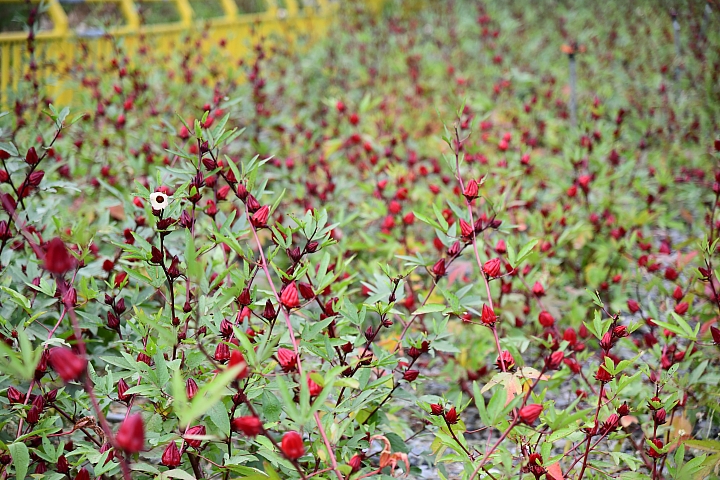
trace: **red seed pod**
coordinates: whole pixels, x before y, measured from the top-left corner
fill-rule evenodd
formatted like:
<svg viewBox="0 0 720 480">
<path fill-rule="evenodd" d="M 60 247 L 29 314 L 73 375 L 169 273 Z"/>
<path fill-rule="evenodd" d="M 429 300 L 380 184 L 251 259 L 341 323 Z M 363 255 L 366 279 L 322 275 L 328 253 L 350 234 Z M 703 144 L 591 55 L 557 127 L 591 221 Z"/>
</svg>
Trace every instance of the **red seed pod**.
<svg viewBox="0 0 720 480">
<path fill-rule="evenodd" d="M 281 443 L 281 450 L 286 457 L 293 460 L 300 458 L 305 452 L 305 450 L 302 438 L 296 431 L 289 431 L 283 437 Z"/>
<path fill-rule="evenodd" d="M 519 410 L 518 414 L 521 421 L 529 425 L 534 423 L 539 417 L 543 410 L 543 406 L 538 404 L 527 405 Z"/>
<path fill-rule="evenodd" d="M 241 367 L 236 377 L 237 380 L 243 379 L 247 377 L 249 373 L 247 363 L 242 353 L 238 350 L 234 349 L 230 354 L 228 365 L 229 369 L 237 366 Z"/>
<path fill-rule="evenodd" d="M 200 437 L 206 435 L 206 428 L 202 425 L 197 425 L 199 426 L 194 426 L 186 430 L 184 437 L 185 440 L 188 445 L 196 449 L 200 448 L 203 440 L 193 437 Z"/>
<path fill-rule="evenodd" d="M 406 370 L 403 374 L 404 381 L 405 380 L 409 382 L 412 382 L 417 379 L 418 376 L 420 372 L 417 370 Z"/>
<path fill-rule="evenodd" d="M 603 383 L 607 383 L 611 381 L 613 377 L 612 376 L 607 370 L 604 365 L 600 365 L 596 374 L 595 377 L 597 380 Z"/>
<path fill-rule="evenodd" d="M 616 338 L 623 338 L 629 336 L 629 333 L 627 327 L 623 325 L 619 325 L 613 328 L 613 336 Z"/>
<path fill-rule="evenodd" d="M 535 296 L 540 297 L 545 295 L 545 291 L 543 286 L 540 282 L 536 282 L 533 287 L 532 291 Z"/>
<path fill-rule="evenodd" d="M 488 326 L 494 325 L 497 320 L 497 316 L 492 308 L 485 304 L 483 304 L 482 309 L 481 315 L 481 319 L 482 323 Z"/>
<path fill-rule="evenodd" d="M 279 348 L 277 354 L 277 358 L 282 370 L 286 373 L 296 370 L 297 366 L 297 357 L 293 351 L 285 348 Z"/>
<path fill-rule="evenodd" d="M 58 236 L 47 242 L 44 260 L 45 269 L 52 273 L 61 275 L 75 267 L 76 262 L 75 258 L 71 255 L 64 243 Z"/>
<path fill-rule="evenodd" d="M 48 359 L 50 365 L 65 382 L 76 380 L 85 372 L 87 365 L 87 360 L 76 355 L 71 349 L 62 347 L 56 347 L 49 350 Z"/>
<path fill-rule="evenodd" d="M 230 359 L 230 351 L 229 347 L 226 343 L 221 341 L 217 345 L 214 354 L 214 359 L 219 362 L 224 362 Z"/>
<path fill-rule="evenodd" d="M 125 393 L 129 388 L 129 387 L 125 380 L 121 378 L 118 382 L 117 385 L 118 398 L 120 401 L 128 403 L 132 399 L 133 395 L 131 394 L 129 395 Z"/>
<path fill-rule="evenodd" d="M 500 276 L 501 262 L 499 258 L 494 258 L 487 261 L 483 266 L 483 271 L 488 278 L 494 278 Z"/>
<path fill-rule="evenodd" d="M 181 455 L 175 441 L 171 441 L 165 449 L 161 458 L 161 463 L 165 466 L 172 468 L 179 466 L 181 462 Z"/>
<path fill-rule="evenodd" d="M 192 400 L 197 393 L 198 391 L 198 386 L 196 382 L 193 378 L 188 378 L 186 381 L 186 395 L 189 400 Z"/>
<path fill-rule="evenodd" d="M 445 261 L 442 257 L 433 265 L 432 270 L 433 275 L 438 278 L 444 276 L 446 273 L 446 266 Z"/>
<path fill-rule="evenodd" d="M 451 409 L 447 411 L 444 415 L 444 417 L 448 424 L 452 425 L 457 423 L 458 421 L 458 414 L 455 407 L 452 407 Z"/>
<path fill-rule="evenodd" d="M 431 415 L 437 416 L 442 415 L 443 415 L 444 411 L 444 409 L 441 405 L 437 404 L 432 404 L 430 405 L 431 411 Z"/>
<path fill-rule="evenodd" d="M 666 454 L 661 452 L 664 445 L 662 440 L 658 438 L 649 440 L 654 445 L 648 445 L 646 449 L 647 455 L 652 458 L 661 458 Z"/>
<path fill-rule="evenodd" d="M 143 450 L 145 438 L 144 426 L 142 418 L 140 414 L 133 414 L 126 418 L 121 425 L 116 435 L 115 440 L 118 447 L 128 453 L 135 453 Z"/>
<path fill-rule="evenodd" d="M 563 362 L 564 354 L 561 350 L 557 350 L 547 357 L 546 356 L 545 362 L 548 369 L 553 370 L 557 370 L 561 366 Z"/>
<path fill-rule="evenodd" d="M 253 415 L 243 416 L 234 418 L 231 423 L 233 431 L 242 432 L 245 436 L 253 438 L 262 432 L 262 423 L 260 419 Z"/>
<path fill-rule="evenodd" d="M 550 313 L 546 311 L 542 311 L 539 315 L 538 320 L 541 325 L 546 328 L 551 328 L 554 324 L 554 318 Z"/>
<path fill-rule="evenodd" d="M 296 308 L 300 306 L 298 291 L 295 282 L 291 282 L 284 288 L 281 294 L 280 299 L 281 304 L 288 309 Z"/>
</svg>

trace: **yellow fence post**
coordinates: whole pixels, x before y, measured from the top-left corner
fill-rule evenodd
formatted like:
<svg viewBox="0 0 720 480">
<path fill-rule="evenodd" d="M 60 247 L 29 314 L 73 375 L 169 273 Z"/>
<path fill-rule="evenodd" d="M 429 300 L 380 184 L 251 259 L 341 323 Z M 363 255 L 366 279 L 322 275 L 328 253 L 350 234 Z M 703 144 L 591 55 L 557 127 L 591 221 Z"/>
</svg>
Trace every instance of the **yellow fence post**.
<svg viewBox="0 0 720 480">
<path fill-rule="evenodd" d="M 221 0 L 222 7 L 225 14 L 225 18 L 230 21 L 234 21 L 238 14 L 238 9 L 237 5 L 234 0 Z"/>
<path fill-rule="evenodd" d="M 176 5 L 181 19 L 181 24 L 186 28 L 191 28 L 193 21 L 193 11 L 190 5 L 188 0 L 175 0 Z"/>
<path fill-rule="evenodd" d="M 217 39 L 232 40 L 235 45 L 234 53 L 245 51 L 246 47 L 240 48 L 240 40 L 249 34 L 257 23 L 259 36 L 270 42 L 270 33 L 277 33 L 286 40 L 289 47 L 296 44 L 297 34 L 308 34 L 313 38 L 325 31 L 331 16 L 338 14 L 343 0 L 301 0 L 306 8 L 300 8 L 299 0 L 283 0 L 282 16 L 277 0 L 266 0 L 267 7 L 264 12 L 257 14 L 240 14 L 235 0 L 220 0 L 224 14 L 222 18 L 213 19 L 208 22 L 215 31 Z M 174 2 L 180 17 L 180 22 L 151 25 L 142 25 L 134 0 L 83 0 L 98 3 L 113 3 L 118 4 L 126 24 L 117 28 L 111 28 L 106 32 L 112 39 L 105 35 L 101 37 L 82 39 L 88 43 L 91 61 L 99 61 L 104 58 L 103 53 L 112 54 L 112 41 L 123 39 L 131 60 L 142 35 L 150 35 L 158 44 L 158 48 L 169 49 L 172 44 L 180 40 L 184 30 L 190 30 L 199 26 L 194 21 L 194 12 L 188 0 L 159 0 Z M 63 86 L 62 77 L 67 67 L 72 65 L 74 49 L 79 36 L 70 28 L 67 16 L 59 0 L 45 0 L 48 7 L 47 11 L 53 23 L 53 30 L 37 32 L 38 54 L 49 60 L 57 76 L 51 76 L 58 83 L 48 86 L 57 101 L 70 102 L 71 90 Z M 0 108 L 9 109 L 9 93 L 18 89 L 27 61 L 26 32 L 0 33 Z M 379 9 L 385 0 L 362 0 L 371 8 Z M 0 0 L 0 4 L 16 2 L 18 0 Z M 47 80 L 47 71 L 42 71 L 42 79 Z M 42 0 L 28 0 L 35 5 Z"/>
</svg>

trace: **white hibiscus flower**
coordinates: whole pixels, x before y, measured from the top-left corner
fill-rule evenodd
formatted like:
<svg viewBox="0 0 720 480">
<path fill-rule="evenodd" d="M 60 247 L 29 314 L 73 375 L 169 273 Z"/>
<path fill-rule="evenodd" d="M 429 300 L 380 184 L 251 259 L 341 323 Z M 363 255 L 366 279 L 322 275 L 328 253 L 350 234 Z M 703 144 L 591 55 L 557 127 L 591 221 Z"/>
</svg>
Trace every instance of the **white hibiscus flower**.
<svg viewBox="0 0 720 480">
<path fill-rule="evenodd" d="M 168 206 L 169 202 L 169 196 L 162 192 L 155 192 L 150 195 L 150 202 L 153 209 L 154 210 L 160 211 L 164 209 Z"/>
</svg>

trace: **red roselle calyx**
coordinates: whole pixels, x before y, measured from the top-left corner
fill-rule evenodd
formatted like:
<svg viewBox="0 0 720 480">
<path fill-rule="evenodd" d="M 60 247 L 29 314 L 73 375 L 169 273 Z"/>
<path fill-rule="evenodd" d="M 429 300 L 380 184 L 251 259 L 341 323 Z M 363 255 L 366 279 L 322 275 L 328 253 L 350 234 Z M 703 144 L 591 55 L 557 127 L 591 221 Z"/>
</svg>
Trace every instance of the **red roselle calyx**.
<svg viewBox="0 0 720 480">
<path fill-rule="evenodd" d="M 234 431 L 240 432 L 249 437 L 254 437 L 262 432 L 262 423 L 259 418 L 255 416 L 249 415 L 251 416 L 245 416 L 237 417 L 232 420 L 231 424 Z"/>
<path fill-rule="evenodd" d="M 129 402 L 132 398 L 132 394 L 129 395 L 125 392 L 129 389 L 129 387 L 125 380 L 121 378 L 118 382 L 117 385 L 118 399 L 123 402 Z"/>
<path fill-rule="evenodd" d="M 294 282 L 290 282 L 284 289 L 281 294 L 280 299 L 281 304 L 288 309 L 296 308 L 300 306 L 299 298 L 297 288 Z"/>
<path fill-rule="evenodd" d="M 475 199 L 479 197 L 479 185 L 475 179 L 472 179 L 467 182 L 463 194 L 468 202 L 470 202 Z"/>
<path fill-rule="evenodd" d="M 305 452 L 303 441 L 301 436 L 296 431 L 289 431 L 283 437 L 281 443 L 281 450 L 286 457 L 293 460 L 300 458 Z"/>
<path fill-rule="evenodd" d="M 205 436 L 206 432 L 206 428 L 202 425 L 197 425 L 199 426 L 194 426 L 186 430 L 184 437 L 185 440 L 188 445 L 196 449 L 200 447 L 202 443 L 202 440 L 194 437 L 198 437 Z"/>
<path fill-rule="evenodd" d="M 538 404 L 531 404 L 524 407 L 517 413 L 521 421 L 529 425 L 535 422 L 539 417 L 543 410 L 543 406 Z"/>
<path fill-rule="evenodd" d="M 236 381 L 247 377 L 249 373 L 248 369 L 248 365 L 242 353 L 238 350 L 234 349 L 231 353 L 229 357 L 228 367 L 232 368 L 239 365 L 239 371 L 236 377 Z"/>
<path fill-rule="evenodd" d="M 411 382 L 417 379 L 418 376 L 420 372 L 417 370 L 407 370 L 403 373 L 403 377 L 405 381 Z"/>
<path fill-rule="evenodd" d="M 481 319 L 482 323 L 488 326 L 494 325 L 497 319 L 496 315 L 493 309 L 487 305 L 483 303 L 481 315 Z"/>
<path fill-rule="evenodd" d="M 444 417 L 447 422 L 447 423 L 452 425 L 457 423 L 459 418 L 455 407 L 454 407 L 447 411 L 444 415 Z"/>
<path fill-rule="evenodd" d="M 554 324 L 554 318 L 550 313 L 546 311 L 542 311 L 539 315 L 538 320 L 541 325 L 546 328 L 551 328 Z"/>
<path fill-rule="evenodd" d="M 198 390 L 198 386 L 196 382 L 193 378 L 188 378 L 186 382 L 186 395 L 189 400 L 192 400 L 197 393 Z"/>
<path fill-rule="evenodd" d="M 277 354 L 277 358 L 282 370 L 286 373 L 293 371 L 297 368 L 297 357 L 293 351 L 285 348 L 279 348 Z"/>
<path fill-rule="evenodd" d="M 48 360 L 51 366 L 65 382 L 76 380 L 85 372 L 87 365 L 87 361 L 77 355 L 70 349 L 62 347 L 56 347 L 49 350 Z"/>
<path fill-rule="evenodd" d="M 445 259 L 441 258 L 433 265 L 432 270 L 433 275 L 437 278 L 444 276 L 446 273 L 446 264 Z"/>
<path fill-rule="evenodd" d="M 58 236 L 49 241 L 46 247 L 44 262 L 45 269 L 52 273 L 61 275 L 75 267 L 76 261 L 63 242 Z"/>
<path fill-rule="evenodd" d="M 115 440 L 118 447 L 128 453 L 135 453 L 143 450 L 145 437 L 143 420 L 140 414 L 133 414 L 126 418 L 121 425 L 116 435 Z"/>
<path fill-rule="evenodd" d="M 172 468 L 179 466 L 181 462 L 181 455 L 175 441 L 171 441 L 167 446 L 161 458 L 161 463 L 165 466 Z"/>
<path fill-rule="evenodd" d="M 443 415 L 444 411 L 444 409 L 441 405 L 437 404 L 431 404 L 430 406 L 431 410 L 431 414 L 436 416 Z"/>
<path fill-rule="evenodd" d="M 499 258 L 494 258 L 487 261 L 483 266 L 483 271 L 488 278 L 494 278 L 500 276 L 501 268 L 501 262 Z"/>
</svg>

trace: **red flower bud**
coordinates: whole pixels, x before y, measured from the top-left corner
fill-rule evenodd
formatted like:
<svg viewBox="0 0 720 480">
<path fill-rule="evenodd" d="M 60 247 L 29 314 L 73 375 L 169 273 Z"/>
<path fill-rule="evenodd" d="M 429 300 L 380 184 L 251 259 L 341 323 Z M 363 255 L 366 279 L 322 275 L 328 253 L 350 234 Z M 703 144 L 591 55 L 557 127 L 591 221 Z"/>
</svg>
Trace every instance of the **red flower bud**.
<svg viewBox="0 0 720 480">
<path fill-rule="evenodd" d="M 613 338 L 612 333 L 608 330 L 603 336 L 599 344 L 602 349 L 606 351 L 608 351 L 612 348 L 613 342 Z"/>
<path fill-rule="evenodd" d="M 472 238 L 472 237 L 474 230 L 472 226 L 467 222 L 463 219 L 460 219 L 459 221 L 461 236 L 464 238 Z"/>
<path fill-rule="evenodd" d="M 431 414 L 437 416 L 441 415 L 444 413 L 444 409 L 441 405 L 437 404 L 431 404 L 430 406 L 431 410 Z"/>
<path fill-rule="evenodd" d="M 297 368 L 297 357 L 293 351 L 285 348 L 279 348 L 277 354 L 278 361 L 283 371 L 286 373 L 293 371 Z"/>
<path fill-rule="evenodd" d="M 76 261 L 74 257 L 70 253 L 63 242 L 59 237 L 55 237 L 47 243 L 44 261 L 45 269 L 52 273 L 60 275 L 74 268 Z"/>
<path fill-rule="evenodd" d="M 36 150 L 33 146 L 27 151 L 26 155 L 25 160 L 29 165 L 35 165 L 39 162 L 39 158 L 37 154 Z"/>
<path fill-rule="evenodd" d="M 611 381 L 613 377 L 612 376 L 607 370 L 604 365 L 600 365 L 596 374 L 595 377 L 597 380 L 603 383 L 607 383 Z"/>
<path fill-rule="evenodd" d="M 65 382 L 76 380 L 85 372 L 87 365 L 87 360 L 76 355 L 71 349 L 62 347 L 56 347 L 49 350 L 49 355 L 48 360 L 51 366 Z"/>
<path fill-rule="evenodd" d="M 683 315 L 688 311 L 689 305 L 687 302 L 681 302 L 675 306 L 674 311 L 679 315 Z"/>
<path fill-rule="evenodd" d="M 20 391 L 13 387 L 9 387 L 7 391 L 7 397 L 9 401 L 11 404 L 16 403 L 22 403 L 23 401 L 23 395 Z"/>
<path fill-rule="evenodd" d="M 188 378 L 186 382 L 186 395 L 189 400 L 192 400 L 197 393 L 198 391 L 198 386 L 196 382 L 193 378 Z"/>
<path fill-rule="evenodd" d="M 714 345 L 720 345 L 720 329 L 717 328 L 711 325 L 710 329 L 713 340 Z"/>
<path fill-rule="evenodd" d="M 475 179 L 470 179 L 465 186 L 463 194 L 468 202 L 469 202 L 479 197 L 479 185 Z"/>
<path fill-rule="evenodd" d="M 181 462 L 181 455 L 175 441 L 171 441 L 167 446 L 161 458 L 161 463 L 165 466 L 172 468 L 179 466 Z"/>
<path fill-rule="evenodd" d="M 616 338 L 623 338 L 629 336 L 629 333 L 626 326 L 622 325 L 619 325 L 613 328 L 613 336 Z"/>
<path fill-rule="evenodd" d="M 230 357 L 230 351 L 229 347 L 226 343 L 221 341 L 217 345 L 214 354 L 214 359 L 219 362 L 223 362 L 227 361 Z"/>
<path fill-rule="evenodd" d="M 417 370 L 407 370 L 403 373 L 403 377 L 406 381 L 410 382 L 414 381 L 418 376 L 420 372 Z"/>
<path fill-rule="evenodd" d="M 86 468 L 82 467 L 78 472 L 74 480 L 90 480 L 90 476 L 89 472 Z"/>
<path fill-rule="evenodd" d="M 499 258 L 494 258 L 487 261 L 483 266 L 483 272 L 490 278 L 498 277 L 500 274 L 501 263 Z"/>
<path fill-rule="evenodd" d="M 483 324 L 490 326 L 494 325 L 497 320 L 496 314 L 495 314 L 494 310 L 487 305 L 483 303 L 481 315 L 481 320 Z"/>
<path fill-rule="evenodd" d="M 252 215 L 250 219 L 251 224 L 256 228 L 261 228 L 267 226 L 267 221 L 270 213 L 268 205 L 263 206 Z"/>
<path fill-rule="evenodd" d="M 523 423 L 525 423 L 529 425 L 535 422 L 539 417 L 543 410 L 543 406 L 539 404 L 532 404 L 524 406 L 518 413 L 519 417 Z"/>
<path fill-rule="evenodd" d="M 543 286 L 540 282 L 536 282 L 533 287 L 532 291 L 535 296 L 540 297 L 545 295 L 545 291 Z"/>
<path fill-rule="evenodd" d="M 348 464 L 351 468 L 351 472 L 354 473 L 360 470 L 362 466 L 362 462 L 363 458 L 360 454 L 356 454 L 349 460 Z"/>
<path fill-rule="evenodd" d="M 115 440 L 118 447 L 128 453 L 135 453 L 143 450 L 144 446 L 145 437 L 143 420 L 140 414 L 133 414 L 126 418 L 121 425 L 116 435 Z"/>
<path fill-rule="evenodd" d="M 647 455 L 653 458 L 659 458 L 663 457 L 666 453 L 660 453 L 664 446 L 662 439 L 656 438 L 649 441 L 653 444 L 647 446 L 646 451 Z"/>
<path fill-rule="evenodd" d="M 545 359 L 546 364 L 548 369 L 555 370 L 559 368 L 563 362 L 564 357 L 564 353 L 558 349 Z"/>
<path fill-rule="evenodd" d="M 631 314 L 632 313 L 637 313 L 640 309 L 638 302 L 630 298 L 627 302 L 628 308 Z"/>
<path fill-rule="evenodd" d="M 446 270 L 445 259 L 441 258 L 433 265 L 432 269 L 432 273 L 433 273 L 435 277 L 441 277 L 445 275 L 446 274 Z"/>
<path fill-rule="evenodd" d="M 458 416 L 455 406 L 445 413 L 444 417 L 448 424 L 452 425 L 457 423 L 458 421 Z"/>
<path fill-rule="evenodd" d="M 246 361 L 242 353 L 239 350 L 235 349 L 230 353 L 228 367 L 231 368 L 236 366 L 240 366 L 240 370 L 235 378 L 238 380 L 248 377 L 248 366 Z"/>
<path fill-rule="evenodd" d="M 302 438 L 296 431 L 289 431 L 283 437 L 281 443 L 281 450 L 286 457 L 293 460 L 300 458 L 304 454 L 305 450 Z"/>
<path fill-rule="evenodd" d="M 255 416 L 252 415 L 248 416 L 243 416 L 234 418 L 231 423 L 233 431 L 240 432 L 249 437 L 255 437 L 262 432 L 262 423 L 260 419 Z"/>
<path fill-rule="evenodd" d="M 299 298 L 297 288 L 294 282 L 290 282 L 284 289 L 281 294 L 280 299 L 281 304 L 287 308 L 287 309 L 296 308 L 300 306 Z"/>
<path fill-rule="evenodd" d="M 128 402 L 132 399 L 133 395 L 131 394 L 129 395 L 125 393 L 129 388 L 129 387 L 125 380 L 121 378 L 117 383 L 118 399 L 123 402 Z"/>
<path fill-rule="evenodd" d="M 539 315 L 538 320 L 541 325 L 546 328 L 552 327 L 554 324 L 554 318 L 550 313 L 546 311 L 542 311 Z"/>
<path fill-rule="evenodd" d="M 194 426 L 186 430 L 184 437 L 185 440 L 188 445 L 196 449 L 200 447 L 202 443 L 202 440 L 194 437 L 200 437 L 206 435 L 206 428 L 202 425 L 197 425 L 199 426 Z"/>
</svg>

